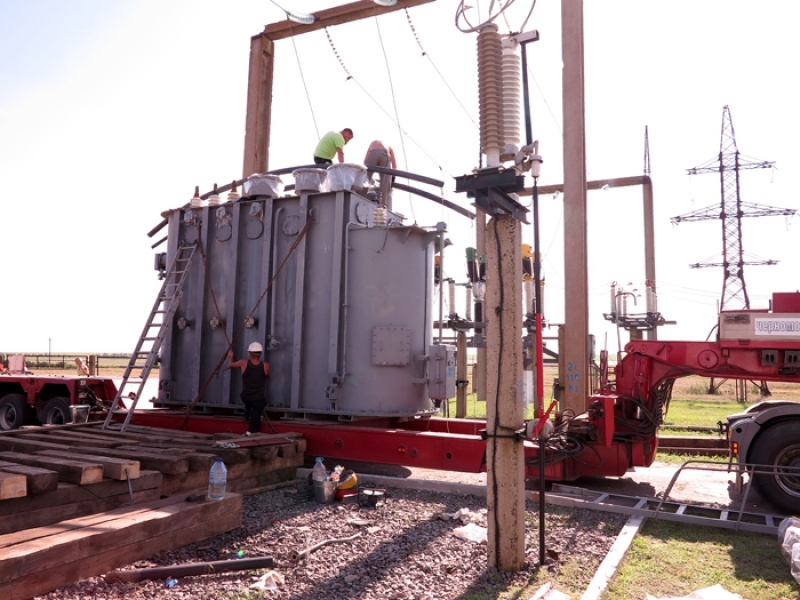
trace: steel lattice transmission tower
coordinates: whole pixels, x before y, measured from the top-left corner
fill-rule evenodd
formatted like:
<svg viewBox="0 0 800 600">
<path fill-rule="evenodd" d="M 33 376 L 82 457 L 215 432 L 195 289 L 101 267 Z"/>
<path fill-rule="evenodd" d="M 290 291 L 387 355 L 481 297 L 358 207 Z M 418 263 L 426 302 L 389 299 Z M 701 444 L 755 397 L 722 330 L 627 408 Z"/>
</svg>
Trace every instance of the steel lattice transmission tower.
<svg viewBox="0 0 800 600">
<path fill-rule="evenodd" d="M 720 173 L 721 201 L 720 205 L 697 210 L 671 219 L 672 223 L 676 224 L 685 221 L 696 221 L 714 219 L 722 219 L 723 254 L 721 263 L 696 263 L 690 266 L 694 268 L 723 266 L 724 278 L 720 310 L 750 309 L 750 305 L 743 272 L 743 265 L 775 265 L 778 261 L 773 260 L 745 261 L 742 244 L 742 231 L 741 218 L 748 217 L 775 216 L 779 215 L 790 216 L 795 214 L 796 210 L 773 207 L 744 202 L 740 198 L 739 171 L 748 169 L 772 168 L 775 162 L 754 160 L 743 157 L 738 150 L 729 107 L 724 105 L 719 156 L 711 161 L 687 171 L 689 175 L 705 173 Z"/>
</svg>

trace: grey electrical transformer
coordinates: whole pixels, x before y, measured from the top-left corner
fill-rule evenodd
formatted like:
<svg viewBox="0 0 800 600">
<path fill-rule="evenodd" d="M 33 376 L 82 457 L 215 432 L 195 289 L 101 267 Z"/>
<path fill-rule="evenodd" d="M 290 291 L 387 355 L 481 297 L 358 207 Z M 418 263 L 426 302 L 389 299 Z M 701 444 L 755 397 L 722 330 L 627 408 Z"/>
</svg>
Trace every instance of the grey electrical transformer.
<svg viewBox="0 0 800 600">
<path fill-rule="evenodd" d="M 399 218 L 351 189 L 325 192 L 303 191 L 287 197 L 255 184 L 247 197 L 215 206 L 204 205 L 167 211 L 168 245 L 165 264 L 170 264 L 182 246 L 199 245 L 184 281 L 179 308 L 169 324 L 161 349 L 158 407 L 186 406 L 194 402 L 199 410 L 240 407 L 241 375 L 227 369 L 226 351 L 231 339 L 236 358 L 244 358 L 250 342 L 261 342 L 273 373 L 268 385 L 268 408 L 294 417 L 352 419 L 363 417 L 401 417 L 435 413 L 429 390 L 432 326 L 433 259 L 441 231 L 403 225 Z M 437 373 L 434 388 L 442 388 L 442 374 Z"/>
</svg>

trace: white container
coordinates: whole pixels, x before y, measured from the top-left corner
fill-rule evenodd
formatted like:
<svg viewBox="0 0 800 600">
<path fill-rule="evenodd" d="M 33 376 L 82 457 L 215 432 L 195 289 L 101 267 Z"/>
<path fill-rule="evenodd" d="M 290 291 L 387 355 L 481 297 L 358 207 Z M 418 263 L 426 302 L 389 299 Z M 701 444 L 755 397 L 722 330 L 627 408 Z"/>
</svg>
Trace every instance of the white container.
<svg viewBox="0 0 800 600">
<path fill-rule="evenodd" d="M 348 163 L 337 163 L 329 166 L 327 170 L 328 182 L 329 191 L 348 191 L 356 187 L 363 187 L 367 180 L 367 168 L 361 165 Z"/>
<path fill-rule="evenodd" d="M 282 182 L 279 176 L 267 174 L 255 174 L 248 177 L 243 185 L 244 195 L 249 197 L 256 196 L 266 196 L 272 198 L 276 198 L 280 197 L 282 190 Z"/>
<path fill-rule="evenodd" d="M 324 465 L 322 457 L 317 457 L 315 461 L 315 465 L 312 469 L 312 480 L 324 482 L 328 479 L 327 471 Z"/>
<path fill-rule="evenodd" d="M 221 500 L 225 497 L 227 476 L 227 470 L 221 457 L 215 457 L 215 461 L 210 470 L 209 475 L 209 481 L 207 499 L 215 501 Z"/>
<path fill-rule="evenodd" d="M 295 192 L 319 192 L 324 190 L 328 173 L 324 169 L 312 168 L 299 168 L 292 172 L 295 179 Z"/>
</svg>

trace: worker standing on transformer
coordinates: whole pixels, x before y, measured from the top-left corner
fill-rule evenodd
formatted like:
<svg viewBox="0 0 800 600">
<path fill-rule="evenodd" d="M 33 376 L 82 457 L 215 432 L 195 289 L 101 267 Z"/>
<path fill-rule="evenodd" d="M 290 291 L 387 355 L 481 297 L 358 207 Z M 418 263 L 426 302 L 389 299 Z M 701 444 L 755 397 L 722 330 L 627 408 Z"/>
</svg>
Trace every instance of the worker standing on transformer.
<svg viewBox="0 0 800 600">
<path fill-rule="evenodd" d="M 228 351 L 229 369 L 239 368 L 242 374 L 243 386 L 241 396 L 245 409 L 245 419 L 249 423 L 246 435 L 251 435 L 259 432 L 262 413 L 266 406 L 266 383 L 270 375 L 270 365 L 261 359 L 263 348 L 261 344 L 253 341 L 248 348 L 248 359 L 234 360 L 234 355 L 232 351 Z"/>
<path fill-rule="evenodd" d="M 396 169 L 396 161 L 393 149 L 379 140 L 374 140 L 369 146 L 363 163 L 367 167 L 375 166 Z M 379 202 L 382 207 L 391 210 L 391 197 L 390 193 L 393 180 L 393 176 L 380 173 L 380 195 Z M 368 178 L 372 173 L 368 171 Z"/>
<path fill-rule="evenodd" d="M 344 160 L 343 148 L 353 137 L 353 132 L 351 128 L 346 128 L 338 132 L 334 131 L 326 133 L 320 140 L 314 152 L 314 160 L 315 164 L 324 164 L 322 165 L 332 164 L 332 160 L 334 156 L 338 156 L 338 162 L 343 164 Z"/>
</svg>

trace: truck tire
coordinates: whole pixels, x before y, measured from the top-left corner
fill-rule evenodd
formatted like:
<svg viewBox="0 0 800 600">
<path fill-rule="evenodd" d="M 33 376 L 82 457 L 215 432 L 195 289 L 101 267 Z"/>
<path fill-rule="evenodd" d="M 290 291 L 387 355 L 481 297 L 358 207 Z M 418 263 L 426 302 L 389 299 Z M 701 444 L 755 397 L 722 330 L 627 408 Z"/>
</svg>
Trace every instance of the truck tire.
<svg viewBox="0 0 800 600">
<path fill-rule="evenodd" d="M 755 476 L 754 483 L 765 500 L 790 514 L 800 514 L 800 474 L 781 473 L 781 467 L 793 467 L 800 470 L 800 420 L 778 422 L 762 431 L 756 439 L 748 462 L 757 465 L 767 465 L 775 468 L 770 474 L 760 474 Z"/>
<path fill-rule="evenodd" d="M 40 413 L 40 422 L 44 425 L 58 425 L 72 422 L 72 414 L 68 398 L 64 397 L 55 397 L 48 401 Z"/>
<path fill-rule="evenodd" d="M 7 394 L 0 399 L 0 430 L 5 431 L 17 429 L 28 422 L 29 408 L 24 394 L 11 393 L 13 394 Z"/>
</svg>

